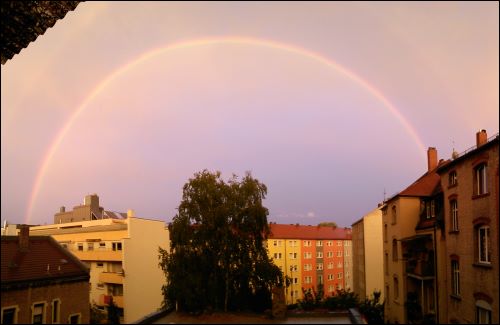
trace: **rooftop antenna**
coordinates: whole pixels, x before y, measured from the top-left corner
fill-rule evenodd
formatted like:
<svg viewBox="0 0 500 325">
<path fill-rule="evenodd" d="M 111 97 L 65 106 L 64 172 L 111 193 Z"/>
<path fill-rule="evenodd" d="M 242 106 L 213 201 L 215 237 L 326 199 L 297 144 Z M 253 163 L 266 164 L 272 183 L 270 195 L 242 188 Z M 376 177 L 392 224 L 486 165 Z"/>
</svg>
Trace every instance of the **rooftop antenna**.
<svg viewBox="0 0 500 325">
<path fill-rule="evenodd" d="M 386 191 L 384 186 L 383 198 L 383 202 L 387 201 L 386 200 Z"/>
<path fill-rule="evenodd" d="M 458 154 L 455 150 L 455 143 L 453 138 L 452 140 L 453 147 L 452 154 L 452 159 L 454 159 L 458 158 Z"/>
</svg>

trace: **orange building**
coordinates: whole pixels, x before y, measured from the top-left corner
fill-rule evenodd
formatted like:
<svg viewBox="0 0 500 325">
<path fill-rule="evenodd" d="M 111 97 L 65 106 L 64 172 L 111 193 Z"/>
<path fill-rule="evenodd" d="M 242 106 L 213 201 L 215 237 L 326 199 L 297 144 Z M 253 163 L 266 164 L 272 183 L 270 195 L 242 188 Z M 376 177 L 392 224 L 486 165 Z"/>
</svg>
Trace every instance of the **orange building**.
<svg viewBox="0 0 500 325">
<path fill-rule="evenodd" d="M 351 243 L 351 229 L 327 226 L 320 226 L 290 225 L 270 223 L 271 233 L 268 240 L 268 249 L 270 256 L 286 275 L 293 280 L 287 291 L 287 303 L 294 303 L 298 299 L 302 299 L 307 289 L 317 293 L 321 286 L 325 296 L 333 295 L 339 289 L 351 289 L 346 284 L 346 275 L 352 276 L 352 257 L 350 253 L 346 256 L 345 251 L 350 251 Z"/>
</svg>

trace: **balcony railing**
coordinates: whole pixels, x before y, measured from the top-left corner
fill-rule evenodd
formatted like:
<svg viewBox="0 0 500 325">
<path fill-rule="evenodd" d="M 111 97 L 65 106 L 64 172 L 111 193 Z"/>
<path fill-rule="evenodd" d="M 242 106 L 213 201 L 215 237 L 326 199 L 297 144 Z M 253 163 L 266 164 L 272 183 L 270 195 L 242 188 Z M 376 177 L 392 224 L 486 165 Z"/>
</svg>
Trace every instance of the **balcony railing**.
<svg viewBox="0 0 500 325">
<path fill-rule="evenodd" d="M 116 272 L 118 273 L 112 272 L 103 272 L 99 274 L 99 282 L 105 283 L 122 284 L 123 284 L 123 272 Z"/>
<path fill-rule="evenodd" d="M 114 251 L 112 250 L 103 250 L 99 249 L 83 251 L 77 250 L 71 250 L 71 252 L 82 261 L 123 261 L 123 255 L 121 250 Z"/>
</svg>

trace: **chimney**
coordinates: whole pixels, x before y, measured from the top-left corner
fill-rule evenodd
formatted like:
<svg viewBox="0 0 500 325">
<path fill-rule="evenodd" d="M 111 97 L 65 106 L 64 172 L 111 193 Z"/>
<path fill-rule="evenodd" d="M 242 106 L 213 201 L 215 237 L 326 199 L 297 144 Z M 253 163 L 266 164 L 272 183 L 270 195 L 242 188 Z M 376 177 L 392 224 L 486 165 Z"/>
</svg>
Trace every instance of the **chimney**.
<svg viewBox="0 0 500 325">
<path fill-rule="evenodd" d="M 429 147 L 427 152 L 428 162 L 428 172 L 429 172 L 436 168 L 438 163 L 437 152 L 436 148 L 432 147 Z"/>
<path fill-rule="evenodd" d="M 135 217 L 135 213 L 134 210 L 130 209 L 127 211 L 127 218 L 131 218 Z"/>
<path fill-rule="evenodd" d="M 65 206 L 61 206 L 63 207 L 60 207 L 60 213 L 64 213 L 65 211 Z"/>
<path fill-rule="evenodd" d="M 18 235 L 19 245 L 19 249 L 23 251 L 24 251 L 28 250 L 29 246 L 29 226 L 27 225 L 20 225 L 20 231 Z"/>
<path fill-rule="evenodd" d="M 487 142 L 487 134 L 486 130 L 482 129 L 476 133 L 476 143 L 477 147 L 479 147 Z"/>
</svg>

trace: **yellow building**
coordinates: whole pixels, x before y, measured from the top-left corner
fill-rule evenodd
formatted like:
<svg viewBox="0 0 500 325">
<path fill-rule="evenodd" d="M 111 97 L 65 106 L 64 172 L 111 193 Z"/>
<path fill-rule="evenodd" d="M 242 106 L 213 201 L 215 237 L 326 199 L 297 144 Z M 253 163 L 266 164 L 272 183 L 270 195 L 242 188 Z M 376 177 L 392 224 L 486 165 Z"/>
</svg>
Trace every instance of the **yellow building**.
<svg viewBox="0 0 500 325">
<path fill-rule="evenodd" d="M 267 240 L 268 255 L 284 274 L 284 275 L 289 277 L 291 282 L 290 285 L 286 290 L 286 304 L 291 304 L 296 303 L 298 299 L 302 299 L 302 285 L 301 278 L 302 280 L 301 263 L 301 240 L 296 238 L 290 239 L 283 238 L 279 239 L 272 238 Z"/>
<path fill-rule="evenodd" d="M 383 268 L 379 262 L 383 260 L 382 215 L 381 206 L 368 213 L 352 225 L 353 274 L 353 290 L 362 300 L 366 297 L 373 298 L 373 291 L 381 291 L 380 301 L 384 301 L 384 277 Z"/>
<path fill-rule="evenodd" d="M 443 234 L 443 195 L 439 176 L 437 172 L 438 162 L 436 148 L 428 148 L 428 170 L 424 175 L 404 190 L 387 200 L 382 208 L 385 300 L 385 321 L 391 323 L 408 323 L 426 321 L 441 323 L 446 323 L 445 296 L 440 294 L 446 291 L 445 244 L 445 238 Z"/>
<path fill-rule="evenodd" d="M 111 298 L 121 311 L 121 321 L 125 323 L 131 323 L 156 310 L 161 306 L 163 299 L 161 288 L 165 283 L 164 273 L 158 266 L 158 246 L 169 251 L 169 233 L 163 221 L 135 218 L 133 211 L 129 210 L 127 218 L 121 219 L 110 218 L 97 220 L 62 223 L 30 228 L 30 235 L 50 235 L 90 267 L 90 302 L 95 304 L 104 311 Z"/>
</svg>

